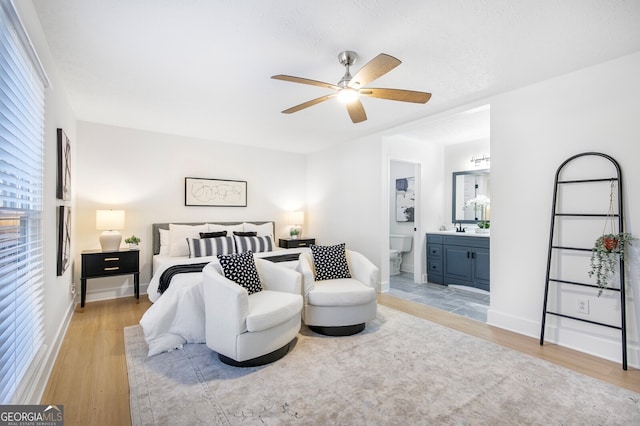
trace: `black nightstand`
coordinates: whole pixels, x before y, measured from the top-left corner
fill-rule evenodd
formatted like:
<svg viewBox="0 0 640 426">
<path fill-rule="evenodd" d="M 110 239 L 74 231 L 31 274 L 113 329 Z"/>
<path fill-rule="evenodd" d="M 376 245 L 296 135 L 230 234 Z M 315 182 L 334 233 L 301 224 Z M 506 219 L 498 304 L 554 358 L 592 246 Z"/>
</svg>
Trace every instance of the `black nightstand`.
<svg viewBox="0 0 640 426">
<path fill-rule="evenodd" d="M 284 248 L 290 248 L 307 247 L 311 245 L 311 244 L 315 244 L 315 238 L 304 238 L 300 239 L 279 239 L 279 247 Z"/>
<path fill-rule="evenodd" d="M 90 250 L 81 252 L 82 265 L 81 272 L 81 308 L 84 308 L 86 297 L 86 280 L 92 278 L 107 277 L 112 276 L 133 274 L 134 278 L 134 289 L 137 303 L 139 300 L 139 250 L 122 250 L 109 252 L 105 252 L 98 250 Z"/>
</svg>

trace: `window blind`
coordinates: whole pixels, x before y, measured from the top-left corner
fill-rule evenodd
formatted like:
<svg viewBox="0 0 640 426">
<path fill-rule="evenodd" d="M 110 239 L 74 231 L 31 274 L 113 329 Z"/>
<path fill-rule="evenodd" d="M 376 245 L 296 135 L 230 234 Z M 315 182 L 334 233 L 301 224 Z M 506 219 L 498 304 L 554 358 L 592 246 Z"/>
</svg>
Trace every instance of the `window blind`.
<svg viewBox="0 0 640 426">
<path fill-rule="evenodd" d="M 44 148 L 44 90 L 46 79 L 24 29 L 10 0 L 0 0 L 0 350 L 0 400 L 2 404 L 15 403 L 15 394 L 43 342 L 43 285 L 42 202 Z"/>
</svg>

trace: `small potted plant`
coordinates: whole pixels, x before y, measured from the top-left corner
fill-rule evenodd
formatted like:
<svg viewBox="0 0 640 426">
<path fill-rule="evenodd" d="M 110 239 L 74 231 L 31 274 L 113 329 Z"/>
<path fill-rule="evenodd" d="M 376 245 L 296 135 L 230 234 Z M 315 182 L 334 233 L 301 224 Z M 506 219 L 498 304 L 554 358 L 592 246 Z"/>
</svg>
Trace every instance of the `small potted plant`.
<svg viewBox="0 0 640 426">
<path fill-rule="evenodd" d="M 477 224 L 478 228 L 483 229 L 488 231 L 490 227 L 490 221 L 486 220 L 480 220 Z"/>
<path fill-rule="evenodd" d="M 621 233 L 615 234 L 612 233 L 608 234 L 604 234 L 597 239 L 592 250 L 590 262 L 590 270 L 587 274 L 591 277 L 595 276 L 597 285 L 599 288 L 598 297 L 602 294 L 604 288 L 607 288 L 611 278 L 615 272 L 621 258 L 625 259 L 626 248 L 627 244 L 632 245 L 632 236 L 628 233 Z"/>
<path fill-rule="evenodd" d="M 291 239 L 298 239 L 299 233 L 300 235 L 300 231 L 298 228 L 294 227 L 293 226 L 290 230 L 290 235 Z"/>
<path fill-rule="evenodd" d="M 129 248 L 130 250 L 134 250 L 138 249 L 138 246 L 141 241 L 137 236 L 133 235 L 125 239 L 125 244 L 126 242 L 129 246 Z"/>
</svg>

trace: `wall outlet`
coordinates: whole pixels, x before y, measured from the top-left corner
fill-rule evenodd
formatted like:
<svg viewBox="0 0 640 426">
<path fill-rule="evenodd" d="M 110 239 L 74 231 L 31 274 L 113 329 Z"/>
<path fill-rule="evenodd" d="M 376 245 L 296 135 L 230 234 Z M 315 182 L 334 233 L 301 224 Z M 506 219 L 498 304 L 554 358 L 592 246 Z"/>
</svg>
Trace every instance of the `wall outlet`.
<svg viewBox="0 0 640 426">
<path fill-rule="evenodd" d="M 585 314 L 589 314 L 589 300 L 584 298 L 579 298 L 578 300 L 577 298 L 576 308 L 578 313 Z"/>
</svg>

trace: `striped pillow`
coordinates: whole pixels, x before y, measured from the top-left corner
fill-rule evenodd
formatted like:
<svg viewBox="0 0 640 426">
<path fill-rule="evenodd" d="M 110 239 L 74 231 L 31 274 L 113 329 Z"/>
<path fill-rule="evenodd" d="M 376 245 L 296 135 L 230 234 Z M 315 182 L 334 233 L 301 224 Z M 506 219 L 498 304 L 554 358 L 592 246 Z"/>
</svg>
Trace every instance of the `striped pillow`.
<svg viewBox="0 0 640 426">
<path fill-rule="evenodd" d="M 191 238 L 187 238 L 187 242 L 189 249 L 189 257 L 193 258 L 209 256 L 231 254 L 235 253 L 235 249 L 233 239 L 232 237 L 217 237 L 215 238 L 205 238 L 199 239 Z"/>
<path fill-rule="evenodd" d="M 273 251 L 273 241 L 271 236 L 234 236 L 236 248 L 236 253 L 242 253 L 247 251 L 251 251 L 255 253 L 262 252 Z"/>
</svg>

